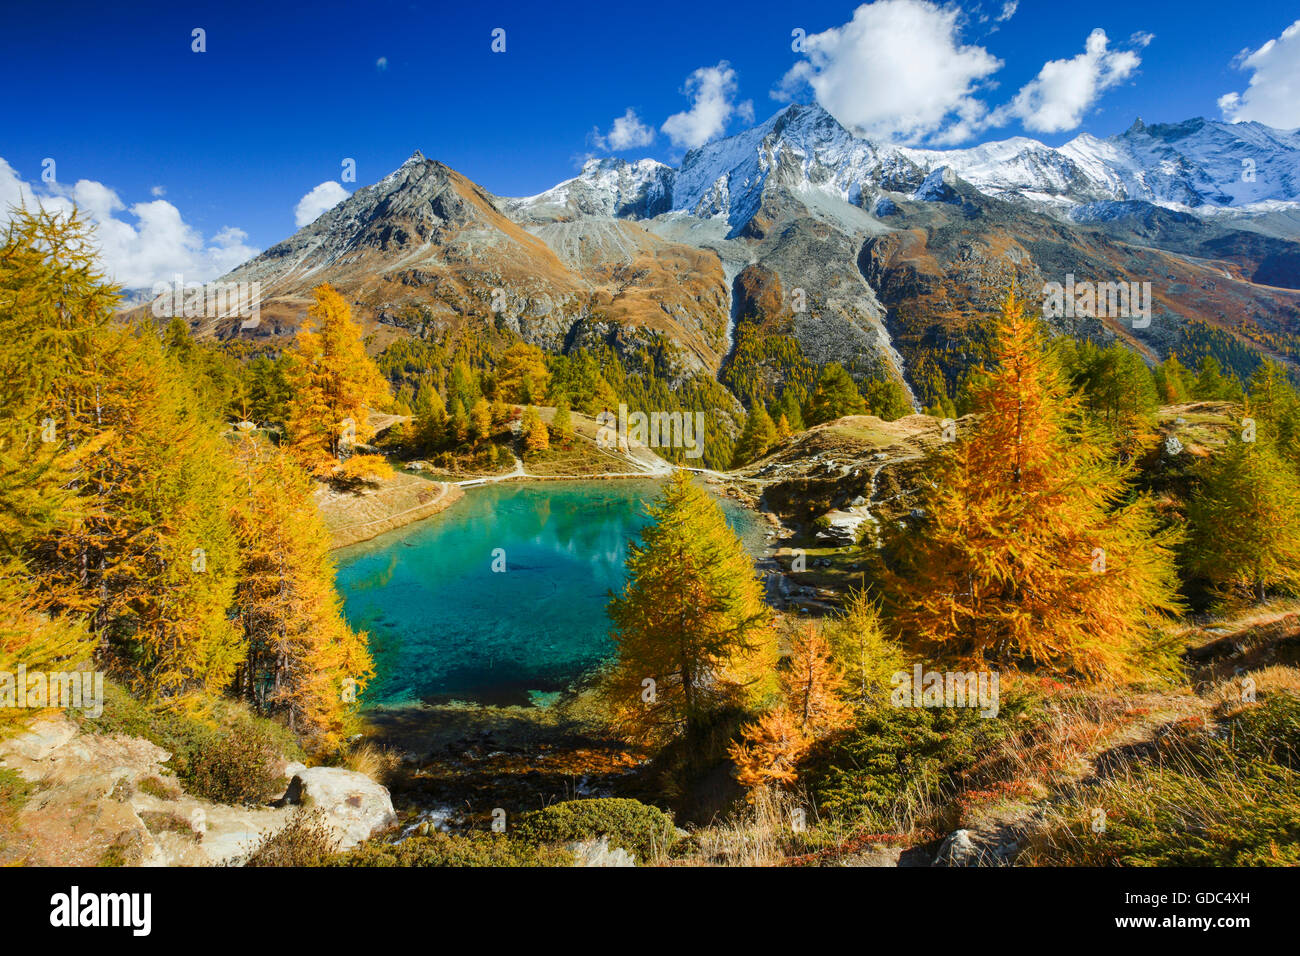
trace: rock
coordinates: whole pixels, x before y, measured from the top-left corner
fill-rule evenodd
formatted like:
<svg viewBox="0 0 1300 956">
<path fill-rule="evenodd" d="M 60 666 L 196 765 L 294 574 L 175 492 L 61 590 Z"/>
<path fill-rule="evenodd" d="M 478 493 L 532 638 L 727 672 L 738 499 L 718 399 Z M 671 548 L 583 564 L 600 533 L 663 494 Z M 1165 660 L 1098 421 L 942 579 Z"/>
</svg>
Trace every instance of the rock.
<svg viewBox="0 0 1300 956">
<path fill-rule="evenodd" d="M 936 855 L 933 866 L 974 866 L 978 864 L 982 851 L 973 843 L 969 830 L 959 829 L 950 834 L 943 842 Z"/>
<path fill-rule="evenodd" d="M 42 719 L 34 722 L 26 732 L 6 743 L 6 750 L 14 755 L 33 761 L 43 761 L 50 757 L 53 753 L 71 740 L 78 732 L 76 726 L 64 719 L 46 720 Z"/>
<path fill-rule="evenodd" d="M 829 523 L 827 527 L 815 536 L 820 540 L 831 542 L 839 546 L 846 546 L 856 543 L 860 526 L 865 519 L 865 515 L 836 510 L 827 513 L 825 517 Z"/>
<path fill-rule="evenodd" d="M 566 848 L 573 854 L 575 867 L 635 867 L 637 864 L 634 856 L 621 848 L 611 848 L 608 843 L 608 837 L 603 836 L 598 839 L 591 839 L 568 844 Z"/>
<path fill-rule="evenodd" d="M 290 783 L 290 792 L 298 784 L 301 801 L 323 812 L 329 825 L 334 829 L 340 840 L 340 850 L 350 849 L 376 832 L 395 826 L 398 822 L 388 790 L 365 775 L 341 768 L 316 767 L 300 771 Z"/>
</svg>

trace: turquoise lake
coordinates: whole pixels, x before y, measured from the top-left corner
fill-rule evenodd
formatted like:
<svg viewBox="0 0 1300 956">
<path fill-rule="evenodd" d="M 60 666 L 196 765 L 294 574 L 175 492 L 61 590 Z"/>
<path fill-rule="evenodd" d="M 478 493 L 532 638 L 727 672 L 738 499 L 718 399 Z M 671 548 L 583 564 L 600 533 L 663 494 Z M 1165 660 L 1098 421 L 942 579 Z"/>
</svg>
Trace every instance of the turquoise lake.
<svg viewBox="0 0 1300 956">
<path fill-rule="evenodd" d="M 609 657 L 613 650 L 605 608 L 611 591 L 623 587 L 627 546 L 646 523 L 645 506 L 659 494 L 660 481 L 633 479 L 585 482 L 506 482 L 466 489 L 465 497 L 445 513 L 337 552 L 339 588 L 349 623 L 369 633 L 377 676 L 365 693 L 367 706 L 394 706 L 462 700 L 493 704 L 546 703 L 575 679 Z M 718 498 L 731 525 L 754 554 L 762 549 L 766 526 L 759 517 L 729 499 Z M 494 549 L 504 550 L 505 572 L 493 571 Z"/>
</svg>

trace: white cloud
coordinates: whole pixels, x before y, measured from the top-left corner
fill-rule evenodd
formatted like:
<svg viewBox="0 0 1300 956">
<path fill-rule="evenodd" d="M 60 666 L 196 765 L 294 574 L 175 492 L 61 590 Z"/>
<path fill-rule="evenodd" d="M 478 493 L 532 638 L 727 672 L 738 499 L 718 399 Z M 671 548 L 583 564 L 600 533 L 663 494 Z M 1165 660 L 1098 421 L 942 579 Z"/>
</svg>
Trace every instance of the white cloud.
<svg viewBox="0 0 1300 956">
<path fill-rule="evenodd" d="M 1300 128 L 1300 19 L 1284 30 L 1280 37 L 1269 40 L 1255 52 L 1244 51 L 1237 63 L 1239 67 L 1252 73 L 1247 89 L 1243 93 L 1231 92 L 1219 98 L 1218 105 L 1225 118 L 1235 122 L 1255 121 L 1281 129 Z"/>
<path fill-rule="evenodd" d="M 326 181 L 315 187 L 300 199 L 295 208 L 295 224 L 301 228 L 311 223 L 327 210 L 331 209 L 350 195 L 342 185 L 335 181 Z"/>
<path fill-rule="evenodd" d="M 738 115 L 752 123 L 753 107 L 750 101 L 737 105 L 732 102 L 738 88 L 735 70 L 724 60 L 712 67 L 702 67 L 694 71 L 687 79 L 682 93 L 691 99 L 691 109 L 669 116 L 660 129 L 669 136 L 674 145 L 692 148 L 700 146 L 724 132 L 733 115 Z"/>
<path fill-rule="evenodd" d="M 20 202 L 54 213 L 69 213 L 75 206 L 95 225 L 94 241 L 100 251 L 101 263 L 107 275 L 127 289 L 148 288 L 156 282 L 170 282 L 177 273 L 183 274 L 185 281 L 205 282 L 214 279 L 257 254 L 259 250 L 246 244 L 247 236 L 242 230 L 227 226 L 207 240 L 195 227 L 185 223 L 178 208 L 162 199 L 127 206 L 114 190 L 96 181 L 80 180 L 72 186 L 25 183 L 11 166 L 0 157 L 0 223 L 8 220 L 9 207 Z M 135 219 L 134 224 L 119 214 L 124 212 Z"/>
<path fill-rule="evenodd" d="M 653 129 L 642 122 L 633 109 L 629 107 L 623 116 L 616 118 L 608 134 L 602 135 L 596 132 L 594 139 L 596 146 L 602 150 L 619 151 L 648 146 L 654 139 L 655 133 Z"/>
<path fill-rule="evenodd" d="M 382 56 L 377 59 L 375 64 L 377 71 L 382 72 L 387 70 L 388 64 L 388 59 L 384 56 Z"/>
<path fill-rule="evenodd" d="M 1026 129 L 1046 133 L 1067 131 L 1076 128 L 1104 91 L 1120 83 L 1132 75 L 1141 62 L 1137 53 L 1131 50 L 1111 50 L 1105 30 L 1093 29 L 1086 41 L 1084 52 L 1070 59 L 1047 61 L 1034 80 L 1024 86 L 1011 103 L 999 108 L 991 119 L 992 124 L 1001 125 L 1011 118 L 1018 118 Z"/>
<path fill-rule="evenodd" d="M 1001 11 L 1000 15 L 996 18 L 998 22 L 1004 22 L 1012 18 L 1018 10 L 1019 0 L 1006 0 Z"/>
<path fill-rule="evenodd" d="M 979 84 L 1001 67 L 1002 62 L 980 46 L 964 45 L 960 39 L 961 13 L 955 6 L 941 7 L 926 0 L 880 0 L 857 7 L 850 23 L 805 38 L 806 57 L 787 73 L 773 97 L 789 100 L 807 84 L 820 104 L 845 126 L 862 135 L 891 140 L 957 142 L 977 132 L 988 109 L 974 94 Z"/>
<path fill-rule="evenodd" d="M 156 198 L 161 198 L 165 196 L 166 190 L 165 186 L 160 185 L 151 186 L 150 194 Z"/>
</svg>

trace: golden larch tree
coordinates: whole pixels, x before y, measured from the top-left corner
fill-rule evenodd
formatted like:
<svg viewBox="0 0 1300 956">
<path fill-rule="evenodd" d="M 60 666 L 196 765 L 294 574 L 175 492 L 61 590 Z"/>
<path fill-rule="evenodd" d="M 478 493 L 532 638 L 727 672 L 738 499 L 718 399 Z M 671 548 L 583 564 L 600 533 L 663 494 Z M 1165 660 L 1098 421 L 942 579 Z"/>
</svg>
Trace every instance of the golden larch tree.
<svg viewBox="0 0 1300 956">
<path fill-rule="evenodd" d="M 997 327 L 996 368 L 975 386 L 976 422 L 954 442 L 943 445 L 931 460 L 931 482 L 922 493 L 920 524 L 903 528 L 891 523 L 884 529 L 882 586 L 885 608 L 903 643 L 918 656 L 974 669 L 988 666 L 1037 667 L 1092 679 L 1129 677 L 1171 665 L 1163 624 L 1180 610 L 1173 554 L 1176 534 L 1161 528 L 1150 501 L 1130 490 L 1126 468 L 1114 462 L 1081 424 L 1080 409 L 1044 344 L 1038 321 L 1024 315 L 1021 303 L 1008 295 Z"/>
</svg>

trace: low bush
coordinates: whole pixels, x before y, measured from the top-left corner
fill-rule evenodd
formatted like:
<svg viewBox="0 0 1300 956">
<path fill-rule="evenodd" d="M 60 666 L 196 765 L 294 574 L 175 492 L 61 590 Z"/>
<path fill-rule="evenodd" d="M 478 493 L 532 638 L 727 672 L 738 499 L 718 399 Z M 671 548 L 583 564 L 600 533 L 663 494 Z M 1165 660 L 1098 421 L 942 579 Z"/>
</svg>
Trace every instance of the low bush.
<svg viewBox="0 0 1300 956">
<path fill-rule="evenodd" d="M 884 831 L 909 828 L 958 790 L 959 775 L 972 769 L 1001 743 L 1025 728 L 1029 719 L 1027 698 L 1005 693 L 1001 697 L 998 717 L 983 717 L 973 708 L 898 708 L 883 704 L 862 712 L 853 726 L 813 746 L 801 770 L 801 779 L 821 815 Z"/>
<path fill-rule="evenodd" d="M 572 866 L 572 855 L 560 847 L 535 845 L 494 833 L 475 832 L 464 836 L 439 833 L 408 838 L 399 843 L 366 843 L 329 861 L 330 865 L 349 867 L 541 867 Z"/>
<path fill-rule="evenodd" d="M 327 865 L 337 848 L 338 839 L 320 811 L 300 807 L 283 828 L 264 837 L 241 862 L 243 866 L 260 867 L 298 867 Z"/>
<path fill-rule="evenodd" d="M 633 799 L 606 798 L 568 801 L 524 814 L 514 826 L 511 835 L 515 838 L 535 845 L 565 843 L 607 837 L 610 848 L 621 848 L 636 856 L 639 862 L 645 863 L 666 852 L 676 839 L 676 830 L 671 817 L 662 810 Z"/>
<path fill-rule="evenodd" d="M 187 793 L 217 802 L 237 804 L 262 804 L 283 792 L 284 782 L 280 770 L 286 757 L 298 759 L 302 752 L 290 732 L 275 722 L 250 715 L 245 708 L 225 701 L 207 702 L 212 714 L 205 720 L 184 711 L 144 704 L 115 682 L 106 682 L 104 710 L 98 719 L 83 718 L 83 727 L 90 732 L 106 734 L 118 733 L 147 739 L 172 754 L 169 762 Z"/>
</svg>

